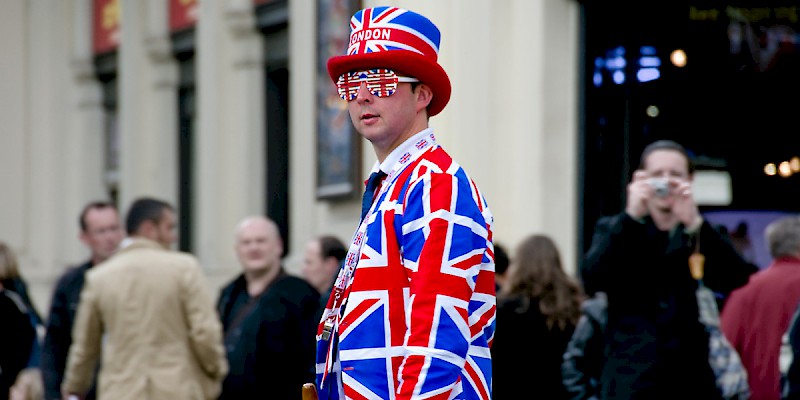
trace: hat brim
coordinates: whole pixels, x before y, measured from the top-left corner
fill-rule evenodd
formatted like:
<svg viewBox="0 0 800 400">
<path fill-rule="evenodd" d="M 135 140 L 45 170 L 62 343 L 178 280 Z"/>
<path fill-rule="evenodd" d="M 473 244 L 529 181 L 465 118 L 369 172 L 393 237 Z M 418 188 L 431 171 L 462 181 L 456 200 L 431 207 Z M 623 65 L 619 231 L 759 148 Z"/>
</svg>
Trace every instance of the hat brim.
<svg viewBox="0 0 800 400">
<path fill-rule="evenodd" d="M 442 67 L 428 57 L 408 50 L 392 50 L 371 53 L 331 57 L 327 62 L 327 66 L 330 77 L 335 84 L 339 77 L 346 72 L 365 69 L 384 68 L 392 69 L 400 75 L 416 78 L 430 87 L 433 93 L 433 98 L 428 107 L 428 116 L 434 116 L 441 112 L 449 101 L 451 94 L 451 84 L 448 76 Z"/>
</svg>

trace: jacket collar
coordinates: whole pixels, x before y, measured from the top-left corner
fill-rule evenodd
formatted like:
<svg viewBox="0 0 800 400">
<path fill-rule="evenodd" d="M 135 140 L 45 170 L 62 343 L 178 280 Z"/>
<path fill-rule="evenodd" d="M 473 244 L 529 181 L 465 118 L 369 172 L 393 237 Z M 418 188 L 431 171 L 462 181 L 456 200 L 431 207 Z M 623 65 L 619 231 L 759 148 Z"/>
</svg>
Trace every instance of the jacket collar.
<svg viewBox="0 0 800 400">
<path fill-rule="evenodd" d="M 146 238 L 138 237 L 127 237 L 120 243 L 119 252 L 126 252 L 132 250 L 146 248 L 150 249 L 154 249 L 167 250 L 157 242 Z"/>
</svg>

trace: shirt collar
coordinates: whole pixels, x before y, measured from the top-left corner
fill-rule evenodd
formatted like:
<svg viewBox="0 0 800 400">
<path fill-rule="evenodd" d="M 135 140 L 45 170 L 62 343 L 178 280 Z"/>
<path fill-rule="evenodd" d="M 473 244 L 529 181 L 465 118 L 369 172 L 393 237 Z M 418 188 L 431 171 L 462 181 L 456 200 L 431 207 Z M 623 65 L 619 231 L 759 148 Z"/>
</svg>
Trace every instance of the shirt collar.
<svg viewBox="0 0 800 400">
<path fill-rule="evenodd" d="M 371 173 L 380 170 L 388 174 L 392 171 L 395 165 L 405 153 L 409 152 L 419 140 L 427 135 L 430 135 L 433 130 L 434 129 L 429 127 L 419 132 L 406 140 L 391 152 L 385 159 L 383 163 L 376 161 L 371 170 Z"/>
</svg>

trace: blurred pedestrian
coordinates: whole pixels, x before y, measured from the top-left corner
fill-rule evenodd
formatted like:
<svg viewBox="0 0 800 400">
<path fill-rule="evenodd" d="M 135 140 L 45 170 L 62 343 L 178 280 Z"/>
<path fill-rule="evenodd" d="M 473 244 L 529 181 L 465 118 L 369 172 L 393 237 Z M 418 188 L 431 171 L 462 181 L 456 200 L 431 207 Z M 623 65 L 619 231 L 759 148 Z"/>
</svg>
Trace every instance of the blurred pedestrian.
<svg viewBox="0 0 800 400">
<path fill-rule="evenodd" d="M 332 291 L 334 281 L 342 265 L 348 250 L 337 237 L 330 235 L 323 235 L 309 241 L 306 246 L 302 271 L 303 276 L 320 294 L 320 307 L 315 321 L 319 321 Z"/>
<path fill-rule="evenodd" d="M 21 275 L 15 254 L 7 244 L 0 242 L 0 280 L 6 289 L 14 292 L 25 306 L 26 312 L 36 333 L 36 339 L 33 343 L 31 348 L 29 357 L 25 367 L 26 369 L 39 368 L 39 362 L 41 350 L 41 342 L 44 330 L 44 323 L 39 313 L 37 308 L 30 297 L 27 282 Z"/>
<path fill-rule="evenodd" d="M 505 248 L 502 244 L 495 242 L 493 246 L 494 246 L 495 274 L 496 292 L 499 293 L 507 278 L 507 272 L 510 261 L 509 257 Z"/>
<path fill-rule="evenodd" d="M 600 380 L 605 358 L 604 352 L 605 346 L 605 341 L 604 337 L 607 318 L 607 300 L 604 292 L 596 292 L 595 295 L 585 300 L 581 306 L 582 315 L 577 324 L 563 356 L 562 371 L 562 380 L 570 400 L 599 400 L 601 395 L 600 388 Z"/>
<path fill-rule="evenodd" d="M 314 332 L 318 322 L 319 294 L 307 281 L 286 272 L 282 265 L 284 248 L 280 232 L 274 221 L 262 216 L 252 216 L 243 219 L 236 227 L 235 238 L 235 250 L 243 272 L 222 289 L 218 303 L 218 310 L 224 326 L 224 338 L 230 371 L 224 381 L 220 400 L 292 399 L 300 397 L 302 385 L 314 379 Z"/>
<path fill-rule="evenodd" d="M 119 400 L 161 399 L 178 400 L 214 400 L 219 395 L 221 382 L 228 370 L 222 342 L 222 329 L 203 270 L 193 255 L 169 250 L 176 239 L 176 213 L 171 205 L 158 199 L 143 197 L 133 202 L 126 216 L 126 230 L 128 235 L 115 255 L 87 272 L 77 312 L 62 390 L 64 396 L 75 395 L 82 398 L 91 387 L 98 359 L 102 357 L 98 379 L 97 398 Z"/>
<path fill-rule="evenodd" d="M 507 279 L 499 292 L 496 321 L 497 326 L 491 350 L 493 366 L 493 397 L 499 399 L 510 399 L 519 397 L 520 384 L 524 382 L 529 397 L 555 400 L 566 399 L 567 395 L 563 385 L 561 372 L 562 358 L 580 315 L 580 306 L 583 299 L 583 291 L 578 281 L 567 274 L 563 268 L 560 253 L 554 241 L 548 235 L 536 234 L 526 238 L 517 248 L 507 273 Z"/>
<path fill-rule="evenodd" d="M 696 294 L 698 283 L 690 274 L 688 259 L 698 248 L 705 257 L 704 285 L 725 297 L 733 290 L 745 284 L 756 268 L 741 258 L 728 239 L 702 217 L 692 194 L 693 162 L 684 147 L 674 141 L 660 140 L 646 146 L 641 156 L 640 164 L 627 187 L 627 200 L 625 209 L 616 215 L 604 217 L 597 221 L 591 244 L 582 267 L 583 284 L 588 293 L 605 292 L 608 300 L 606 360 L 601 379 L 602 399 L 659 399 L 688 397 L 719 400 L 721 393 L 716 385 L 716 377 L 709 363 L 709 336 L 700 322 Z"/>
<path fill-rule="evenodd" d="M 748 381 L 751 392 L 751 400 L 779 399 L 781 394 L 779 364 L 778 360 L 782 337 L 789 326 L 789 322 L 800 301 L 800 218 L 797 214 L 775 220 L 766 227 L 764 235 L 773 261 L 768 267 L 753 275 L 748 283 L 732 293 L 721 315 L 721 329 L 730 342 L 738 352 L 744 366 L 748 373 Z"/>
<path fill-rule="evenodd" d="M 0 241 L 0 320 L 2 324 L 0 331 L 0 400 L 8 400 L 11 388 L 21 371 L 25 369 L 29 362 L 34 345 L 37 339 L 35 327 L 31 317 L 32 310 L 22 296 L 11 288 L 18 286 L 21 279 L 18 269 L 15 255 L 9 246 Z"/>
<path fill-rule="evenodd" d="M 79 216 L 79 239 L 90 251 L 89 259 L 79 265 L 68 268 L 60 277 L 52 294 L 41 358 L 41 374 L 44 380 L 46 400 L 61 400 L 61 387 L 69 349 L 72 342 L 72 331 L 81 291 L 84 285 L 85 275 L 90 269 L 108 259 L 117 249 L 124 236 L 117 207 L 112 203 L 104 201 L 92 201 L 85 205 Z M 96 396 L 96 375 L 91 388 L 85 396 L 85 400 L 94 400 Z"/>
<path fill-rule="evenodd" d="M 748 225 L 746 221 L 740 221 L 732 232 L 730 232 L 730 237 L 733 245 L 746 261 L 752 263 L 756 263 L 755 255 L 755 251 L 750 237 Z"/>
</svg>

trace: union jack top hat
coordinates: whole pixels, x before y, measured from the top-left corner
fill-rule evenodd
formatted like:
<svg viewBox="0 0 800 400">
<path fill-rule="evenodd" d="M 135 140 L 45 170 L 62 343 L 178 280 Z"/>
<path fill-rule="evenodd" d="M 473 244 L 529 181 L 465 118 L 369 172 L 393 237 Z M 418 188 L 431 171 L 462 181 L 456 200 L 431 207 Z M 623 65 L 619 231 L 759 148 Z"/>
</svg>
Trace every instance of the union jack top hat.
<svg viewBox="0 0 800 400">
<path fill-rule="evenodd" d="M 435 115 L 442 111 L 450 99 L 451 87 L 449 77 L 437 61 L 441 35 L 439 29 L 427 18 L 415 12 L 395 7 L 382 6 L 360 10 L 353 15 L 350 21 L 351 31 L 347 55 L 330 57 L 327 66 L 330 77 L 335 83 L 341 75 L 347 72 L 367 69 L 386 68 L 394 70 L 400 75 L 413 77 L 430 87 L 433 93 L 433 97 L 428 107 L 429 116 Z"/>
</svg>

